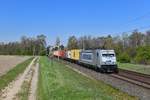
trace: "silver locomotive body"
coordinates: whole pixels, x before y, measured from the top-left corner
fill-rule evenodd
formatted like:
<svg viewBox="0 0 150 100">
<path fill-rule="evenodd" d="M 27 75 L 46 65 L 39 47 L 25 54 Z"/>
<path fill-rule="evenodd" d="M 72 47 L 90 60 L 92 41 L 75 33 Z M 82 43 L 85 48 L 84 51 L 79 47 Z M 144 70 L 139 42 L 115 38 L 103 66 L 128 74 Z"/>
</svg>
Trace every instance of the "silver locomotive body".
<svg viewBox="0 0 150 100">
<path fill-rule="evenodd" d="M 102 72 L 118 72 L 117 64 L 116 60 L 116 56 L 114 50 L 102 50 L 99 49 L 95 50 L 82 50 L 80 53 L 80 57 L 79 62 L 85 64 L 90 65 Z"/>
</svg>

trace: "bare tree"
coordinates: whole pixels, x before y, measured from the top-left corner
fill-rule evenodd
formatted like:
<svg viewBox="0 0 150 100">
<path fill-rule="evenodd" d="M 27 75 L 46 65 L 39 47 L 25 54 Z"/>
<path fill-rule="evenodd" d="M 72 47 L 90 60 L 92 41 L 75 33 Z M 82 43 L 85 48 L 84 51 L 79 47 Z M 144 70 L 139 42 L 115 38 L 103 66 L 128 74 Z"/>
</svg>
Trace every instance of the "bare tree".
<svg viewBox="0 0 150 100">
<path fill-rule="evenodd" d="M 55 43 L 56 46 L 60 46 L 60 38 L 58 36 L 56 39 L 56 45 Z"/>
<path fill-rule="evenodd" d="M 78 42 L 76 37 L 74 36 L 70 36 L 72 37 L 69 37 L 67 46 L 69 50 L 72 49 L 77 49 L 78 47 Z"/>
</svg>

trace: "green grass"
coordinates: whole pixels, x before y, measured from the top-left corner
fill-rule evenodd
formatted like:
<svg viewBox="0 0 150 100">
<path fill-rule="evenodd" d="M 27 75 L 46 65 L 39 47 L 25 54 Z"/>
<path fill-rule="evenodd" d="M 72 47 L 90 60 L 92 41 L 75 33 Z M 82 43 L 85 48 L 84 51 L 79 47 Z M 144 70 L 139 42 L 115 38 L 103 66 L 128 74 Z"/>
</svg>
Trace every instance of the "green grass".
<svg viewBox="0 0 150 100">
<path fill-rule="evenodd" d="M 118 63 L 119 68 L 133 71 L 141 73 L 148 74 L 150 75 L 150 65 L 141 65 L 137 64 L 123 63 Z"/>
<path fill-rule="evenodd" d="M 12 69 L 5 74 L 1 76 L 0 77 L 0 90 L 7 86 L 10 82 L 14 80 L 17 76 L 25 70 L 25 69 L 30 63 L 33 59 L 33 57 L 32 57 L 27 60 L 17 65 Z"/>
<path fill-rule="evenodd" d="M 47 60 L 49 59 L 45 57 L 41 57 L 40 60 L 39 79 L 38 85 L 37 100 L 133 100 L 138 99 L 129 95 L 111 87 L 111 86 L 104 84 L 103 82 L 88 78 L 78 73 L 67 67 L 64 64 L 53 61 L 54 62 Z"/>
</svg>

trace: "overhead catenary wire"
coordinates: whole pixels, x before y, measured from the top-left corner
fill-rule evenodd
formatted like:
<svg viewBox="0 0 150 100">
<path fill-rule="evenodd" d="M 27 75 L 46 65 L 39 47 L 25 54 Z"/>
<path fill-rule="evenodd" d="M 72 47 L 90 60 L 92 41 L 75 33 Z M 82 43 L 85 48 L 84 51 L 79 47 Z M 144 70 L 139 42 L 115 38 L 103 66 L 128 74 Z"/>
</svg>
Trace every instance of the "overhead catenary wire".
<svg viewBox="0 0 150 100">
<path fill-rule="evenodd" d="M 144 26 L 132 29 L 127 31 L 119 32 L 120 33 L 127 33 L 132 32 L 136 30 L 139 30 L 137 31 L 145 29 L 150 28 L 150 25 L 147 26 Z"/>
<path fill-rule="evenodd" d="M 146 17 L 150 17 L 150 12 L 149 12 L 145 14 L 141 16 L 140 16 L 128 21 L 128 22 L 125 23 L 120 25 L 120 26 L 124 26 L 129 24 L 135 22 L 145 19 Z"/>
<path fill-rule="evenodd" d="M 131 23 L 136 22 L 142 20 L 147 17 L 149 16 L 150 18 L 150 12 L 147 13 L 141 16 L 134 18 L 136 19 L 131 20 L 125 24 L 126 25 L 130 24 Z M 119 34 L 132 32 L 136 30 L 139 30 L 137 31 L 145 29 L 150 28 L 150 25 L 148 25 L 146 26 L 138 27 L 133 29 L 121 32 L 118 32 Z M 124 26 L 123 24 L 120 26 Z"/>
</svg>

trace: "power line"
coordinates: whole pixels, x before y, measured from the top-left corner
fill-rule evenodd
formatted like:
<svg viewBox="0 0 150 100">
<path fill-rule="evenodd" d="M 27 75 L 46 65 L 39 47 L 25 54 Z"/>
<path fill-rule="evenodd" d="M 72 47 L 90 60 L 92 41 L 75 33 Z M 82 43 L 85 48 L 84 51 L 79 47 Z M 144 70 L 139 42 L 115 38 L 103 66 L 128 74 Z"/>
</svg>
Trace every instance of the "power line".
<svg viewBox="0 0 150 100">
<path fill-rule="evenodd" d="M 137 29 L 137 30 L 141 30 L 145 29 L 150 28 L 150 25 L 146 26 L 145 26 L 137 28 L 131 30 L 120 32 L 119 33 L 119 34 L 132 32 Z"/>
<path fill-rule="evenodd" d="M 129 24 L 131 22 L 137 21 L 143 19 L 148 16 L 150 16 L 150 12 L 147 13 L 142 16 L 140 16 L 130 21 L 129 20 Z"/>
<path fill-rule="evenodd" d="M 150 16 L 150 12 L 147 13 L 141 16 L 135 18 L 135 19 L 128 21 L 125 25 L 127 25 L 133 22 L 135 22 L 143 19 L 147 17 L 148 16 Z M 137 29 L 138 30 L 142 30 L 148 28 L 150 28 L 150 25 L 142 27 L 132 29 L 132 30 L 125 31 L 123 32 L 118 32 L 121 33 L 127 33 L 132 32 Z M 123 24 L 119 26 L 124 26 Z"/>
<path fill-rule="evenodd" d="M 130 19 L 127 23 L 119 25 L 119 26 L 123 26 L 128 25 L 131 23 L 141 20 L 149 16 L 150 16 L 150 12 L 147 13 L 141 16 L 134 18 L 136 19 L 131 20 Z"/>
</svg>

